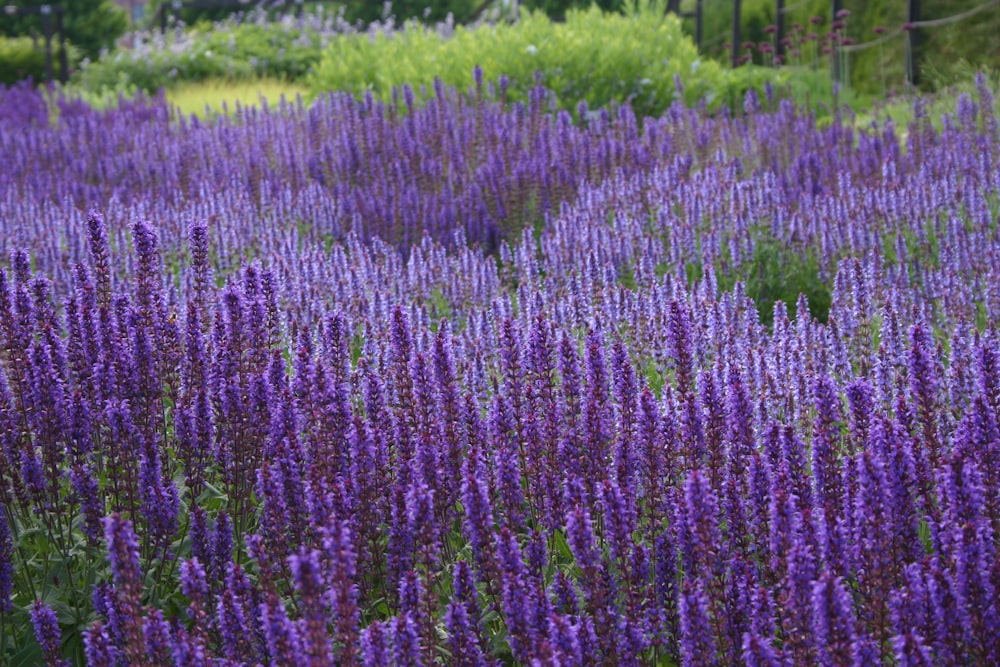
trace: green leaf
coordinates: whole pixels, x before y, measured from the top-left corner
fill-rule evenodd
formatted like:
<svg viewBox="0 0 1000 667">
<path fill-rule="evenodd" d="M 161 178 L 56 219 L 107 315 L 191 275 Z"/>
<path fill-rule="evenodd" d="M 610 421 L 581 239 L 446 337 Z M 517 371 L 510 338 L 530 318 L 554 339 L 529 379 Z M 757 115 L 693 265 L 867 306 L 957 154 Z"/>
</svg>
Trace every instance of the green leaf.
<svg viewBox="0 0 1000 667">
<path fill-rule="evenodd" d="M 27 642 L 21 648 L 21 649 L 10 658 L 9 667 L 36 667 L 39 665 L 44 664 L 44 660 L 41 648 L 35 639 L 32 633 L 27 633 L 21 638 L 27 638 Z"/>
</svg>

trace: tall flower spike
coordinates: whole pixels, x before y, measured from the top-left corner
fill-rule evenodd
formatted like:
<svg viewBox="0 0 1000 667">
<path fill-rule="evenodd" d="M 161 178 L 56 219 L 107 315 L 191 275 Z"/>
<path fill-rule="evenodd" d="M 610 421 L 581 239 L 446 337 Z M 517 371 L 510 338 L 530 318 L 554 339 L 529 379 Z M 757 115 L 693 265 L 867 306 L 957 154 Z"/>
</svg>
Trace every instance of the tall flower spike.
<svg viewBox="0 0 1000 667">
<path fill-rule="evenodd" d="M 209 589 L 205 571 L 198 559 L 193 559 L 181 561 L 180 570 L 181 593 L 189 599 L 188 612 L 193 622 L 196 631 L 203 628 L 207 613 Z"/>
<path fill-rule="evenodd" d="M 391 630 L 387 630 L 388 622 L 374 621 L 364 630 L 361 636 L 361 664 L 365 667 L 381 667 L 392 664 L 392 658 L 390 649 L 391 637 Z"/>
<path fill-rule="evenodd" d="M 117 513 L 105 519 L 105 531 L 112 574 L 122 619 L 122 628 L 124 644 L 124 656 L 130 663 L 139 664 L 145 659 L 145 641 L 142 630 L 142 621 L 144 613 L 141 605 L 142 585 L 143 581 L 139 557 L 139 546 L 131 522 L 124 519 Z"/>
<path fill-rule="evenodd" d="M 874 390 L 870 384 L 863 378 L 858 378 L 847 385 L 845 392 L 849 403 L 850 413 L 849 427 L 851 448 L 846 452 L 849 457 L 867 445 L 871 424 L 871 419 L 875 413 Z"/>
<path fill-rule="evenodd" d="M 52 608 L 40 600 L 36 600 L 31 606 L 30 615 L 36 640 L 42 649 L 43 656 L 48 667 L 66 667 L 70 666 L 70 661 L 62 657 L 61 652 L 62 645 L 61 638 L 61 632 L 56 615 Z"/>
<path fill-rule="evenodd" d="M 769 640 L 752 633 L 744 633 L 742 649 L 742 659 L 746 667 L 784 667 L 784 663 L 780 657 L 780 652 L 775 649 Z"/>
<path fill-rule="evenodd" d="M 144 619 L 143 630 L 150 665 L 170 665 L 173 661 L 173 643 L 170 633 L 170 628 L 160 610 L 155 608 L 150 610 L 149 615 Z"/>
<path fill-rule="evenodd" d="M 939 379 L 933 336 L 925 327 L 918 324 L 910 328 L 911 345 L 909 351 L 908 365 L 910 390 L 920 424 L 922 449 L 923 453 L 928 459 L 932 468 L 936 468 L 942 453 L 938 429 Z"/>
<path fill-rule="evenodd" d="M 935 664 L 929 647 L 925 645 L 922 637 L 915 633 L 909 632 L 902 635 L 895 636 L 892 641 L 896 664 L 900 667 L 931 667 Z"/>
<path fill-rule="evenodd" d="M 289 565 L 292 577 L 299 599 L 299 610 L 302 616 L 301 648 L 304 652 L 304 664 L 314 667 L 324 667 L 333 663 L 332 647 L 327 627 L 327 620 L 329 613 L 326 587 L 321 570 L 319 552 L 315 550 L 309 551 L 304 548 L 289 558 Z"/>
<path fill-rule="evenodd" d="M 855 627 L 850 596 L 840 578 L 825 572 L 813 583 L 813 642 L 816 649 L 819 664 L 825 667 L 853 664 L 853 653 L 852 648 L 855 638 Z"/>
<path fill-rule="evenodd" d="M 196 559 L 202 563 L 211 563 L 211 545 L 207 523 L 207 516 L 204 510 L 196 504 L 189 513 L 189 537 L 191 553 L 191 558 Z"/>
<path fill-rule="evenodd" d="M 717 663 L 717 655 L 709 613 L 710 603 L 700 576 L 687 581 L 686 590 L 682 593 L 680 601 L 680 626 L 681 630 L 680 647 L 680 655 L 681 665 L 685 667 L 700 667 Z"/>
<path fill-rule="evenodd" d="M 211 539 L 210 571 L 209 575 L 213 581 L 222 581 L 226 573 L 229 564 L 233 557 L 233 529 L 231 521 L 225 510 L 220 510 L 216 518 L 215 529 Z"/>
<path fill-rule="evenodd" d="M 348 521 L 333 521 L 323 540 L 323 549 L 329 561 L 330 592 L 332 596 L 332 609 L 336 631 L 336 639 L 339 647 L 337 656 L 339 664 L 349 666 L 357 664 L 360 618 L 358 589 L 355 580 L 357 576 L 357 558 L 350 531 Z"/>
<path fill-rule="evenodd" d="M 109 247 L 107 234 L 103 216 L 95 210 L 88 215 L 87 224 L 91 253 L 91 260 L 94 272 L 98 302 L 99 307 L 106 309 L 110 308 L 112 290 L 110 268 Z"/>
<path fill-rule="evenodd" d="M 942 561 L 949 567 L 951 593 L 955 596 L 968 647 L 966 651 L 976 662 L 988 662 L 1000 655 L 1000 643 L 996 631 L 1000 623 L 1000 615 L 992 577 L 996 556 L 995 542 L 992 527 L 984 515 L 984 492 L 981 473 L 973 461 L 962 461 L 956 457 L 939 471 L 938 494 L 943 508 L 941 524 L 938 531 Z"/>
<path fill-rule="evenodd" d="M 835 385 L 828 377 L 820 377 L 815 383 L 813 389 L 814 404 L 816 409 L 816 420 L 811 450 L 812 458 L 813 502 L 824 509 L 827 517 L 831 521 L 840 516 L 841 498 L 842 494 L 839 482 L 839 468 L 837 464 L 840 436 L 840 406 Z"/>
<path fill-rule="evenodd" d="M 295 624 L 288 618 L 282 601 L 275 596 L 270 596 L 268 600 L 261 604 L 260 611 L 261 623 L 264 627 L 268 654 L 274 664 L 298 664 L 304 655 L 303 644 Z"/>
<path fill-rule="evenodd" d="M 591 498 L 596 497 L 595 480 L 600 478 L 608 457 L 608 446 L 611 434 L 608 411 L 608 379 L 602 339 L 598 331 L 590 331 L 586 338 L 586 350 L 587 378 L 583 408 L 583 422 L 585 431 L 584 474 L 583 479 Z"/>
<path fill-rule="evenodd" d="M 458 601 L 453 601 L 448 605 L 445 615 L 445 624 L 448 634 L 448 642 L 452 663 L 458 667 L 485 667 L 488 663 L 479 646 L 475 618 L 470 618 L 466 607 Z"/>
<path fill-rule="evenodd" d="M 421 667 L 424 663 L 421 657 L 421 648 L 419 639 L 418 624 L 409 613 L 394 617 L 392 625 L 393 631 L 393 641 L 395 664 L 400 665 L 407 665 L 413 667 Z"/>
<path fill-rule="evenodd" d="M 121 663 L 122 657 L 120 652 L 115 645 L 101 621 L 96 621 L 91 627 L 84 631 L 83 638 L 86 664 L 91 667 L 118 667 Z"/>
<path fill-rule="evenodd" d="M 536 640 L 541 629 L 534 626 L 536 603 L 523 560 L 523 556 L 515 536 L 504 526 L 496 537 L 498 559 L 501 568 L 502 608 L 508 632 L 508 641 L 515 659 L 523 664 L 529 664 L 535 655 Z"/>
<path fill-rule="evenodd" d="M 719 511 L 717 498 L 713 492 L 707 477 L 699 470 L 693 470 L 684 482 L 683 511 L 684 522 L 680 531 L 681 553 L 686 577 L 702 577 L 707 581 L 720 572 L 725 547 L 719 525 Z"/>
<path fill-rule="evenodd" d="M 638 379 L 623 342 L 619 339 L 615 341 L 612 354 L 614 397 L 617 409 L 618 421 L 615 436 L 616 443 L 613 455 L 617 485 L 629 491 L 629 496 L 634 497 L 634 486 L 637 481 L 636 451 L 635 453 L 639 409 L 638 398 Z"/>
</svg>

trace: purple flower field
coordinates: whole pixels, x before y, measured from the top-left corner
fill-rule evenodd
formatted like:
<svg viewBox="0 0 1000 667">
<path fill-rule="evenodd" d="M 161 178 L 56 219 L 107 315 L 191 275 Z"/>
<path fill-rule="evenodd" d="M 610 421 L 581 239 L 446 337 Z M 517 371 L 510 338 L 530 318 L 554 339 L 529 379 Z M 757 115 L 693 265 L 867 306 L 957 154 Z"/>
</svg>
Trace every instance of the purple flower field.
<svg viewBox="0 0 1000 667">
<path fill-rule="evenodd" d="M 504 104 L 502 82 L 463 94 L 439 87 L 424 106 L 403 90 L 395 106 L 335 97 L 202 121 L 175 117 L 159 98 L 128 102 L 106 112 L 63 101 L 53 124 L 44 99 L 25 88 L 0 93 L 0 663 L 108 666 L 367 665 L 992 665 L 1000 660 L 1000 131 L 986 83 L 937 129 L 919 110 L 911 127 L 855 129 L 843 118 L 823 125 L 788 103 L 748 97 L 743 114 L 713 117 L 677 105 L 664 118 L 637 120 L 628 108 L 586 113 L 583 125 L 552 111 L 541 88 L 527 105 Z"/>
</svg>

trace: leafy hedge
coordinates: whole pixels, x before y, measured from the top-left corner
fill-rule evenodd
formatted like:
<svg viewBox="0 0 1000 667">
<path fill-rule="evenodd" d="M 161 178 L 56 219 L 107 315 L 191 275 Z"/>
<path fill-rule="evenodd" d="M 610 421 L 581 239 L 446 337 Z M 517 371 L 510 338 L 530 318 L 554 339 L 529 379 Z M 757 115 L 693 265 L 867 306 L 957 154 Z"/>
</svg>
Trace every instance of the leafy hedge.
<svg viewBox="0 0 1000 667">
<path fill-rule="evenodd" d="M 30 78 L 36 81 L 46 80 L 45 57 L 44 47 L 41 40 L 37 43 L 29 37 L 16 37 L 12 38 L 0 37 L 0 84 L 10 84 Z M 54 41 L 52 54 L 54 71 L 58 72 L 59 46 Z M 67 54 L 71 67 L 79 59 L 76 50 L 69 46 Z"/>
<path fill-rule="evenodd" d="M 628 100 L 639 115 L 659 115 L 679 98 L 690 104 L 705 100 L 710 109 L 740 101 L 748 88 L 762 89 L 767 81 L 780 85 L 801 74 L 760 68 L 744 68 L 734 72 L 712 60 L 701 57 L 694 43 L 682 32 L 681 21 L 674 15 L 665 16 L 654 4 L 646 4 L 626 14 L 606 13 L 595 7 L 584 11 L 569 11 L 565 22 L 558 23 L 537 12 L 525 12 L 518 23 L 473 28 L 457 27 L 450 36 L 413 22 L 395 33 L 353 34 L 331 41 L 318 65 L 306 80 L 314 95 L 330 91 L 348 91 L 359 96 L 371 92 L 377 99 L 390 100 L 394 89 L 408 83 L 413 89 L 431 88 L 438 78 L 446 85 L 464 89 L 474 86 L 478 67 L 487 81 L 507 77 L 507 99 L 526 100 L 539 78 L 544 86 L 553 91 L 560 107 L 575 111 L 581 101 L 591 109 Z"/>
<path fill-rule="evenodd" d="M 823 72 L 800 72 L 747 67 L 734 71 L 700 55 L 674 15 L 665 16 L 661 8 L 649 2 L 624 14 L 603 12 L 597 6 L 585 11 L 570 11 L 565 22 L 554 22 L 539 12 L 524 12 L 518 22 L 456 27 L 449 22 L 428 26 L 413 21 L 397 29 L 391 20 L 360 33 L 336 14 L 270 21 L 262 14 L 248 22 L 225 21 L 167 33 L 136 34 L 132 49 L 121 49 L 84 66 L 74 79 L 77 87 L 90 93 L 142 91 L 152 93 L 175 84 L 212 79 L 241 80 L 262 77 L 304 81 L 314 97 L 329 91 L 347 91 L 359 96 L 372 92 L 377 99 L 390 100 L 399 86 L 430 89 L 436 80 L 463 90 L 475 85 L 475 71 L 493 82 L 505 76 L 507 100 L 525 101 L 538 80 L 554 93 L 559 107 L 576 112 L 582 101 L 592 110 L 614 102 L 629 101 L 639 116 L 661 114 L 678 98 L 691 105 L 705 100 L 710 109 L 741 104 L 747 89 L 763 90 L 768 81 L 780 88 L 792 83 L 798 90 L 797 99 L 805 99 L 804 89 L 813 91 L 813 102 L 822 100 L 829 83 Z"/>
<path fill-rule="evenodd" d="M 525 12 L 518 23 L 473 28 L 458 27 L 448 37 L 417 23 L 410 23 L 400 32 L 345 36 L 332 42 L 308 82 L 315 94 L 341 89 L 360 95 L 370 90 L 379 99 L 390 99 L 393 89 L 404 84 L 430 88 L 437 78 L 462 90 L 474 85 L 474 69 L 479 66 L 488 81 L 504 75 L 509 79 L 508 97 L 524 100 L 536 84 L 536 73 L 540 73 L 543 84 L 554 92 L 562 106 L 571 108 L 583 100 L 592 108 L 629 97 L 640 113 L 663 106 L 677 96 L 674 74 L 690 81 L 685 92 L 690 100 L 718 95 L 722 77 L 720 65 L 700 59 L 694 44 L 682 34 L 680 21 L 673 17 L 650 19 L 651 12 L 643 11 L 629 16 L 605 13 L 596 8 L 568 13 L 565 23 L 555 23 L 539 12 Z"/>
<path fill-rule="evenodd" d="M 203 23 L 186 30 L 170 31 L 165 36 L 155 32 L 136 34 L 133 48 L 116 50 L 85 66 L 76 78 L 77 83 L 89 90 L 116 89 L 133 86 L 150 94 L 181 81 L 188 82 L 219 78 L 238 80 L 259 77 L 294 79 L 303 77 L 320 58 L 324 49 L 334 37 L 351 28 L 336 17 L 310 16 L 299 22 L 291 17 L 271 22 L 262 15 L 259 20 L 240 22 L 232 20 L 212 24 Z"/>
</svg>

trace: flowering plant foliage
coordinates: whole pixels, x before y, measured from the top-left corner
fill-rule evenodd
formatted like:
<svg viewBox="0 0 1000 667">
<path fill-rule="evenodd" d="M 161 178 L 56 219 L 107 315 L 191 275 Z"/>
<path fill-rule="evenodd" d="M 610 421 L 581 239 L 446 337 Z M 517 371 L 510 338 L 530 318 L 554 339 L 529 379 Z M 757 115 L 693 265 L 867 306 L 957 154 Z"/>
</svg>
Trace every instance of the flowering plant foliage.
<svg viewBox="0 0 1000 667">
<path fill-rule="evenodd" d="M 1000 338 L 1000 135 L 988 88 L 937 131 L 918 113 L 903 142 L 894 128 L 817 127 L 811 115 L 749 97 L 745 116 L 708 118 L 680 107 L 639 129 L 626 109 L 583 126 L 545 113 L 543 99 L 510 109 L 443 90 L 422 112 L 336 98 L 310 110 L 289 106 L 206 123 L 172 120 L 155 101 L 102 113 L 69 108 L 57 126 L 1 124 L 0 223 L 5 254 L 0 286 L 0 656 L 29 663 L 106 665 L 883 664 L 993 664 L 1000 660 Z M 807 272 L 830 290 L 824 320 L 801 295 L 793 312 L 778 294 L 765 324 L 752 297 L 761 266 L 795 277 L 764 243 L 810 258 Z M 533 222 L 512 216 L 534 195 Z"/>
</svg>

